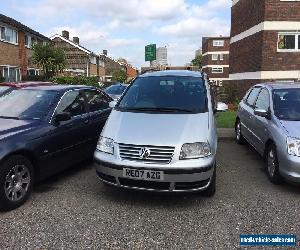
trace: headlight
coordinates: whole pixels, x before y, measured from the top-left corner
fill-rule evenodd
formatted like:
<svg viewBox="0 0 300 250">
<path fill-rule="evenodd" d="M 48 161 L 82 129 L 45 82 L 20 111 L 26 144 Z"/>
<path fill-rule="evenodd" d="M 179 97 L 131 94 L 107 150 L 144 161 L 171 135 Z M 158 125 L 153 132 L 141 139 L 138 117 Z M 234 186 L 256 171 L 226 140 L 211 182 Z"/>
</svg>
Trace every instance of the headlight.
<svg viewBox="0 0 300 250">
<path fill-rule="evenodd" d="M 110 154 L 113 154 L 114 152 L 114 141 L 111 139 L 100 136 L 100 137 L 97 144 L 97 150 Z"/>
<path fill-rule="evenodd" d="M 201 142 L 197 143 L 188 143 L 183 145 L 181 149 L 180 157 L 179 158 L 180 160 L 187 159 L 193 159 L 206 157 L 210 155 L 211 155 L 211 149 L 209 143 Z"/>
<path fill-rule="evenodd" d="M 300 140 L 295 138 L 288 137 L 287 140 L 287 148 L 288 154 L 300 157 Z"/>
</svg>

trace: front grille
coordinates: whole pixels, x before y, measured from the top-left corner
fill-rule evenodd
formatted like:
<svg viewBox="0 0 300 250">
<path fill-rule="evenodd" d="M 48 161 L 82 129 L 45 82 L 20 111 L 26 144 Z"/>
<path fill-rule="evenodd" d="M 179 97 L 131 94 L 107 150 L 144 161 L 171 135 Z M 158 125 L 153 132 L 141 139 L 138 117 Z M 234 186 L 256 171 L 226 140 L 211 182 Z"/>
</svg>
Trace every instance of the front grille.
<svg viewBox="0 0 300 250">
<path fill-rule="evenodd" d="M 124 178 L 119 178 L 119 181 L 121 185 L 128 187 L 137 188 L 141 188 L 154 190 L 167 191 L 169 190 L 170 184 L 169 182 L 156 182 L 140 180 L 136 180 Z"/>
<path fill-rule="evenodd" d="M 157 146 L 137 145 L 123 144 L 119 144 L 119 148 L 120 156 L 122 160 L 137 161 L 152 164 L 150 163 L 168 164 L 171 160 L 172 159 L 175 148 L 176 147 L 162 146 Z M 142 148 L 146 148 L 150 150 L 150 156 L 145 159 L 140 158 L 140 151 Z"/>
</svg>

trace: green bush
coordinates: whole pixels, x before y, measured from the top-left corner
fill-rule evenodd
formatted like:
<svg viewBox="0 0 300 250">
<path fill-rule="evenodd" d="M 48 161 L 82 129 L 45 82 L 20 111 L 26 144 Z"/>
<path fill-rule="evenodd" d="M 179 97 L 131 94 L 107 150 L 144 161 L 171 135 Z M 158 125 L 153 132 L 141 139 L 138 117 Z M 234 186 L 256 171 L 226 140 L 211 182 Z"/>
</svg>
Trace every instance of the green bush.
<svg viewBox="0 0 300 250">
<path fill-rule="evenodd" d="M 22 81 L 35 81 L 40 82 L 47 81 L 46 76 L 42 75 L 29 75 L 25 76 L 22 76 Z"/>
<path fill-rule="evenodd" d="M 97 77 L 76 76 L 75 76 L 56 76 L 58 77 L 53 77 L 49 80 L 51 81 L 59 84 L 72 85 L 81 85 L 94 86 L 99 87 L 99 78 Z"/>
<path fill-rule="evenodd" d="M 6 79 L 2 76 L 0 76 L 0 82 L 4 82 L 5 80 Z"/>
</svg>

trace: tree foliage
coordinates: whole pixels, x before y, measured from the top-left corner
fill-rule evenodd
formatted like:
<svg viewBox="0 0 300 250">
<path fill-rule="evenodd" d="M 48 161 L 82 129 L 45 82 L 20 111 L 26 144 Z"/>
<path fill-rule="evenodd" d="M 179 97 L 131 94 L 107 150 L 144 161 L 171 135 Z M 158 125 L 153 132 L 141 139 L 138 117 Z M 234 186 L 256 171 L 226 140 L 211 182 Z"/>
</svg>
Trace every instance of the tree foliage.
<svg viewBox="0 0 300 250">
<path fill-rule="evenodd" d="M 63 71 L 65 67 L 66 63 L 64 51 L 60 48 L 55 47 L 49 43 L 45 44 L 38 44 L 34 45 L 33 50 L 33 62 L 39 66 L 43 68 L 44 73 L 48 79 L 51 76 L 57 75 L 58 73 Z"/>
<path fill-rule="evenodd" d="M 122 70 L 115 70 L 112 74 L 112 80 L 115 81 L 119 82 L 124 83 L 127 81 L 127 75 L 126 71 Z"/>
<path fill-rule="evenodd" d="M 197 55 L 191 62 L 192 66 L 197 66 L 201 68 L 202 66 L 202 61 L 203 57 L 201 53 L 200 55 Z"/>
</svg>

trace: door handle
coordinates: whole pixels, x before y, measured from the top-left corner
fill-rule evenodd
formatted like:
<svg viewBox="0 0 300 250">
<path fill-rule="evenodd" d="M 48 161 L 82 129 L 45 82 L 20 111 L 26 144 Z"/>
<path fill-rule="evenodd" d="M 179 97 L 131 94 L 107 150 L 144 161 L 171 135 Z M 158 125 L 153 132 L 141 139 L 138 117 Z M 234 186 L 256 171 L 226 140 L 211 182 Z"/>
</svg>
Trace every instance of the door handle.
<svg viewBox="0 0 300 250">
<path fill-rule="evenodd" d="M 85 120 L 84 123 L 84 124 L 88 124 L 89 122 L 89 120 Z"/>
</svg>

